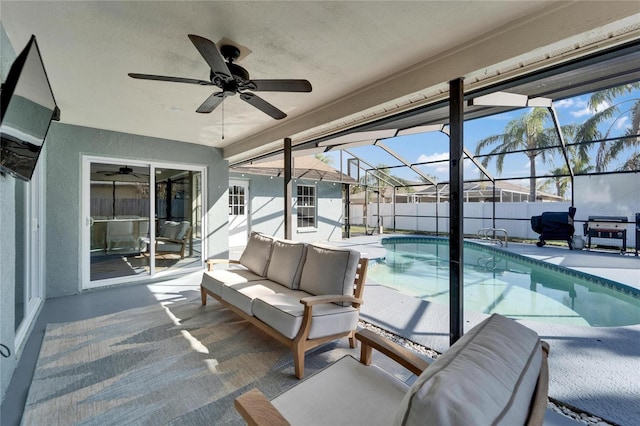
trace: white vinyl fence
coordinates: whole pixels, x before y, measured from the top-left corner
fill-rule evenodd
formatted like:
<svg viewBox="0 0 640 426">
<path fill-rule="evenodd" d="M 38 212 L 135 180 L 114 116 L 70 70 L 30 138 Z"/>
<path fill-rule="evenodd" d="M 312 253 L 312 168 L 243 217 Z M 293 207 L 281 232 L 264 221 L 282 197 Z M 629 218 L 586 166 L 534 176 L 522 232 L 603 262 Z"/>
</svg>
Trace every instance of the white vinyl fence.
<svg viewBox="0 0 640 426">
<path fill-rule="evenodd" d="M 513 202 L 495 204 L 495 227 L 493 221 L 493 203 L 484 203 L 470 202 L 463 205 L 464 221 L 463 227 L 465 235 L 475 235 L 482 228 L 500 228 L 505 229 L 510 237 L 536 239 L 540 236 L 532 230 L 530 221 L 531 217 L 540 215 L 544 212 L 568 212 L 570 202 Z M 380 203 L 380 215 L 378 215 L 378 203 L 368 204 L 366 224 L 370 227 L 377 227 L 379 217 L 386 232 L 398 230 L 420 231 L 447 234 L 449 225 L 449 202 L 441 203 L 415 203 L 411 204 L 399 203 L 395 205 L 395 213 L 393 203 Z M 599 206 L 576 205 L 577 210 L 574 223 L 576 235 L 583 235 L 583 223 L 587 221 L 590 216 L 608 216 Z M 350 224 L 355 225 L 365 225 L 363 205 L 351 205 L 350 210 Z M 627 248 L 635 247 L 635 214 L 627 214 Z M 621 245 L 621 240 L 592 239 L 592 244 Z"/>
<path fill-rule="evenodd" d="M 627 249 L 635 247 L 636 237 L 635 217 L 640 211 L 640 181 L 635 174 L 609 174 L 593 176 L 577 176 L 574 181 L 575 192 L 574 197 L 576 212 L 574 225 L 576 235 L 583 235 L 583 224 L 592 216 L 618 216 L 627 218 Z M 493 203 L 473 203 L 464 203 L 463 210 L 464 222 L 463 227 L 465 235 L 474 235 L 482 228 L 504 228 L 510 237 L 536 239 L 540 236 L 531 229 L 530 218 L 546 212 L 567 212 L 570 202 L 504 202 L 495 204 L 495 226 L 493 222 Z M 379 217 L 385 230 L 403 230 L 448 233 L 448 202 L 440 203 L 396 204 L 395 209 L 393 203 L 380 204 L 380 217 L 377 203 L 368 204 L 366 223 L 370 226 L 377 226 Z M 365 225 L 363 206 L 351 206 L 351 223 Z M 592 239 L 592 244 L 621 245 L 621 240 L 601 239 Z"/>
</svg>

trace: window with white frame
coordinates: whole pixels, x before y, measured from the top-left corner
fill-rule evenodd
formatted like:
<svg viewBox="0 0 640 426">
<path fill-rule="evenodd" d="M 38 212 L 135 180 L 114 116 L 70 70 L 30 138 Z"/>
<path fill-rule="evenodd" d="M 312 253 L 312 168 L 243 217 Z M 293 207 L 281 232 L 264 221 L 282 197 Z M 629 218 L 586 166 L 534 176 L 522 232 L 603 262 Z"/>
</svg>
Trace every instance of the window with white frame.
<svg viewBox="0 0 640 426">
<path fill-rule="evenodd" d="M 243 216 L 245 213 L 245 189 L 243 186 L 235 185 L 230 185 L 229 190 L 229 216 Z"/>
<path fill-rule="evenodd" d="M 316 187 L 309 185 L 297 185 L 297 228 L 316 228 Z"/>
</svg>

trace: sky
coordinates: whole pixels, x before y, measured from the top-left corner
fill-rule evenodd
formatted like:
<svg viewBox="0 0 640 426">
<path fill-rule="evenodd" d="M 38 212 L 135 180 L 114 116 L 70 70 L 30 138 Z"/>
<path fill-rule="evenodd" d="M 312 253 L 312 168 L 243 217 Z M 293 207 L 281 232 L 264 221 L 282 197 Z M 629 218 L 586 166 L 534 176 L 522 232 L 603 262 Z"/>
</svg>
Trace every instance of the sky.
<svg viewBox="0 0 640 426">
<path fill-rule="evenodd" d="M 423 134 L 406 136 L 383 140 L 386 145 L 410 163 L 448 159 L 449 145 L 449 137 L 437 131 Z M 485 137 L 502 134 L 508 122 L 529 111 L 529 107 L 466 122 L 464 128 L 464 146 L 474 154 L 477 143 Z M 553 103 L 561 125 L 582 123 L 595 113 L 587 107 L 590 94 L 558 101 Z M 506 156 L 501 174 L 497 173 L 494 159 L 487 168 L 493 176 L 503 178 L 520 178 L 511 182 L 528 186 L 529 160 L 525 153 L 515 153 Z M 382 164 L 390 166 L 402 164 L 378 147 L 367 146 L 349 149 L 354 154 L 376 166 Z M 610 136 L 622 136 L 630 125 L 630 116 L 627 112 L 614 121 L 612 120 L 600 126 L 600 131 L 605 132 L 610 128 L 611 132 Z M 442 163 L 420 166 L 422 171 L 437 178 L 439 182 L 449 181 L 447 162 Z M 543 163 L 539 158 L 536 163 L 536 172 L 538 176 L 549 174 L 549 170 L 562 166 L 565 161 L 557 155 L 550 164 Z M 619 109 L 621 113 L 628 110 L 640 96 L 640 89 L 616 98 L 616 103 L 624 100 Z M 405 167 L 390 170 L 391 174 L 414 181 L 419 179 L 417 174 Z M 465 179 L 473 179 L 478 177 L 478 171 L 472 163 L 466 162 L 464 171 Z M 340 168 L 340 155 L 331 151 L 328 156 L 332 157 L 332 167 Z M 620 157 L 620 163 L 635 151 L 632 149 Z M 343 154 L 343 171 L 347 173 L 346 162 L 348 154 Z M 552 127 L 553 123 L 549 119 L 545 127 Z M 608 105 L 599 105 L 599 112 Z M 635 150 L 640 153 L 640 146 Z M 543 179 L 539 179 L 539 185 Z"/>
</svg>

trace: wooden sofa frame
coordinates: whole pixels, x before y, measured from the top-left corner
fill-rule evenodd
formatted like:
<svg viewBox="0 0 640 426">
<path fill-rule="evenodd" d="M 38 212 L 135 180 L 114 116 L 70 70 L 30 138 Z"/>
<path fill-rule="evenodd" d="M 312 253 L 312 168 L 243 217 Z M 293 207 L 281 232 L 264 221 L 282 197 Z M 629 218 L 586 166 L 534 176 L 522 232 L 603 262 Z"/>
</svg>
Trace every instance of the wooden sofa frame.
<svg viewBox="0 0 640 426">
<path fill-rule="evenodd" d="M 357 332 L 354 336 L 362 342 L 360 362 L 365 365 L 371 365 L 373 349 L 375 349 L 398 363 L 413 373 L 419 376 L 429 365 L 425 360 L 409 350 L 369 330 L 364 329 Z M 255 388 L 235 399 L 234 404 L 237 410 L 249 426 L 282 426 L 290 424 L 259 389 Z M 541 426 L 545 417 L 548 393 L 549 374 L 548 369 L 548 358 L 549 346 L 547 342 L 541 341 L 542 351 L 542 362 L 534 394 L 531 403 L 527 425 L 534 426 Z"/>
<path fill-rule="evenodd" d="M 362 257 L 359 261 L 355 279 L 353 295 L 321 295 L 302 298 L 299 302 L 304 305 L 304 312 L 301 327 L 294 339 L 290 339 L 255 317 L 249 315 L 206 289 L 201 284 L 201 295 L 202 305 L 205 306 L 209 295 L 241 317 L 272 337 L 276 340 L 290 348 L 293 355 L 295 375 L 298 379 L 302 379 L 304 375 L 304 357 L 306 352 L 322 344 L 344 337 L 348 337 L 350 347 L 355 348 L 357 344 L 355 337 L 355 330 L 313 339 L 308 338 L 311 328 L 313 307 L 320 304 L 350 302 L 358 311 L 363 303 L 362 297 L 367 271 L 368 259 Z M 240 264 L 238 260 L 216 259 L 207 259 L 208 271 L 212 271 L 216 264 Z"/>
</svg>

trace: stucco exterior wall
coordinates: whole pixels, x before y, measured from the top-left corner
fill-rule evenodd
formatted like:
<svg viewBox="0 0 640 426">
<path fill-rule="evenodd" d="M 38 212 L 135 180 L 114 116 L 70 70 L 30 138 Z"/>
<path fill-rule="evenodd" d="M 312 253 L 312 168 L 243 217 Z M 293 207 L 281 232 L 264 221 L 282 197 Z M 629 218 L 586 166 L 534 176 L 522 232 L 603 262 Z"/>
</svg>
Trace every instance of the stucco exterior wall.
<svg viewBox="0 0 640 426">
<path fill-rule="evenodd" d="M 293 184 L 292 238 L 297 241 L 309 242 L 339 240 L 343 237 L 341 229 L 343 215 L 342 206 L 342 193 L 341 184 L 329 182 L 318 182 L 299 179 Z M 251 225 L 251 230 L 279 237 L 284 237 L 284 223 L 283 178 L 257 175 L 242 175 L 231 173 L 231 178 L 241 179 L 249 182 Z M 302 230 L 297 228 L 297 212 L 295 205 L 297 191 L 296 184 L 312 185 L 316 186 L 317 202 L 317 228 L 313 230 Z"/>
<path fill-rule="evenodd" d="M 65 124 L 53 123 L 47 139 L 46 209 L 47 213 L 47 273 L 46 294 L 47 298 L 76 294 L 80 288 L 81 235 L 83 221 L 81 207 L 81 175 L 82 159 L 84 155 L 91 155 L 120 158 L 124 161 L 128 159 L 170 162 L 203 166 L 207 166 L 207 221 L 210 232 L 205 234 L 205 245 L 208 256 L 223 257 L 227 255 L 228 219 L 227 215 L 228 165 L 222 158 L 220 150 L 203 146 Z"/>
<path fill-rule="evenodd" d="M 3 399 L 17 363 L 14 344 L 15 336 L 14 326 L 15 318 L 15 252 L 14 248 L 15 240 L 15 212 L 14 208 L 15 188 L 16 181 L 8 176 L 0 177 L 0 342 L 9 348 L 11 355 L 0 359 L 0 386 Z"/>
<path fill-rule="evenodd" d="M 0 357 L 0 395 L 4 398 L 10 381 L 17 364 L 16 352 L 14 347 L 15 333 L 14 329 L 15 315 L 14 308 L 15 294 L 15 245 L 16 241 L 15 230 L 16 213 L 15 208 L 15 194 L 16 184 L 22 184 L 8 175 L 0 178 L 0 343 L 7 346 L 11 352 L 10 357 Z M 16 56 L 14 49 L 9 42 L 3 27 L 0 21 L 0 77 L 3 83 L 5 81 L 11 65 Z"/>
</svg>

